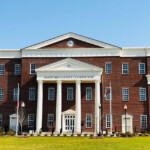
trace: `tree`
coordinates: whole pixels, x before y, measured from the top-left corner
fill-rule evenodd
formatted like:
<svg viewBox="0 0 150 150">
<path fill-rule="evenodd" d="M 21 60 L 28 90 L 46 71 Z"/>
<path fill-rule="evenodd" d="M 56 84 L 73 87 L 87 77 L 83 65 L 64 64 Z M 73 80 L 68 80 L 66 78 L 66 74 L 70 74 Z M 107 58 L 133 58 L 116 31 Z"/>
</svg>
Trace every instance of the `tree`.
<svg viewBox="0 0 150 150">
<path fill-rule="evenodd" d="M 19 122 L 21 129 L 21 136 L 22 134 L 22 129 L 24 125 L 26 125 L 28 120 L 24 109 L 21 107 L 19 110 L 18 116 L 19 114 L 18 121 Z"/>
</svg>

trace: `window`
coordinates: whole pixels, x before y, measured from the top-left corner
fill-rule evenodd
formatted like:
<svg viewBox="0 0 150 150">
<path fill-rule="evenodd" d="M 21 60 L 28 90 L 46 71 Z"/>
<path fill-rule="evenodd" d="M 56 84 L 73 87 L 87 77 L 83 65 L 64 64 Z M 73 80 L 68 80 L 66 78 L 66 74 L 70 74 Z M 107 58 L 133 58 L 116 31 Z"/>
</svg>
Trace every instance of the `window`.
<svg viewBox="0 0 150 150">
<path fill-rule="evenodd" d="M 3 100 L 4 92 L 4 90 L 2 89 L 0 89 L 0 101 Z"/>
<path fill-rule="evenodd" d="M 35 100 L 35 88 L 29 88 L 29 100 Z"/>
<path fill-rule="evenodd" d="M 129 92 L 128 88 L 123 88 L 123 101 L 128 101 L 129 99 Z"/>
<path fill-rule="evenodd" d="M 86 126 L 87 128 L 91 128 L 92 126 L 92 115 L 86 115 Z"/>
<path fill-rule="evenodd" d="M 34 127 L 34 114 L 29 114 L 28 117 L 28 127 Z"/>
<path fill-rule="evenodd" d="M 142 101 L 146 101 L 146 88 L 140 88 L 140 100 Z"/>
<path fill-rule="evenodd" d="M 106 88 L 106 100 L 110 100 L 110 88 Z"/>
<path fill-rule="evenodd" d="M 0 126 L 2 126 L 2 114 L 0 114 Z"/>
<path fill-rule="evenodd" d="M 0 65 L 0 75 L 4 75 L 5 67 L 5 65 Z"/>
<path fill-rule="evenodd" d="M 35 64 L 30 64 L 30 74 L 35 74 L 35 70 L 36 66 Z"/>
<path fill-rule="evenodd" d="M 21 73 L 21 65 L 19 64 L 15 64 L 15 75 L 20 75 Z"/>
<path fill-rule="evenodd" d="M 147 115 L 142 115 L 141 118 L 141 128 L 146 129 L 147 127 Z"/>
<path fill-rule="evenodd" d="M 122 64 L 122 74 L 128 74 L 128 64 Z"/>
<path fill-rule="evenodd" d="M 106 63 L 105 65 L 107 66 L 105 66 L 106 68 L 105 70 L 106 74 L 111 74 L 111 63 Z"/>
<path fill-rule="evenodd" d="M 73 100 L 73 88 L 67 88 L 67 100 Z"/>
<path fill-rule="evenodd" d="M 52 114 L 48 114 L 47 126 L 49 127 L 53 127 L 54 119 L 54 115 Z"/>
<path fill-rule="evenodd" d="M 139 74 L 145 74 L 145 63 L 140 63 L 139 66 Z"/>
<path fill-rule="evenodd" d="M 111 126 L 111 116 L 110 115 L 106 115 L 106 128 L 110 128 Z"/>
<path fill-rule="evenodd" d="M 19 100 L 18 99 L 18 88 L 14 88 L 13 99 L 15 101 Z"/>
<path fill-rule="evenodd" d="M 55 89 L 53 88 L 49 88 L 48 91 L 48 100 L 54 100 L 55 94 Z"/>
<path fill-rule="evenodd" d="M 86 100 L 92 100 L 92 89 L 93 88 L 90 87 L 86 88 Z"/>
</svg>

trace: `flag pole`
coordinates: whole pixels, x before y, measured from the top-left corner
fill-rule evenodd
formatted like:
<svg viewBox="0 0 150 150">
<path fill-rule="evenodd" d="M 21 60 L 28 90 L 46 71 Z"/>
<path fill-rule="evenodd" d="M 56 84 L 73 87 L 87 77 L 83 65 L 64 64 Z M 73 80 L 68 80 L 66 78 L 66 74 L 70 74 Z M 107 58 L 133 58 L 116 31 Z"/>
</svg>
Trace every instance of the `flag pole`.
<svg viewBox="0 0 150 150">
<path fill-rule="evenodd" d="M 112 112 L 111 107 L 112 99 L 112 95 L 111 82 L 110 83 L 110 120 L 111 118 L 110 122 L 111 121 L 110 134 L 111 136 L 112 134 Z"/>
<path fill-rule="evenodd" d="M 17 100 L 17 116 L 16 129 L 16 137 L 18 134 L 18 117 L 19 105 L 19 84 L 18 82 L 18 87 Z"/>
</svg>

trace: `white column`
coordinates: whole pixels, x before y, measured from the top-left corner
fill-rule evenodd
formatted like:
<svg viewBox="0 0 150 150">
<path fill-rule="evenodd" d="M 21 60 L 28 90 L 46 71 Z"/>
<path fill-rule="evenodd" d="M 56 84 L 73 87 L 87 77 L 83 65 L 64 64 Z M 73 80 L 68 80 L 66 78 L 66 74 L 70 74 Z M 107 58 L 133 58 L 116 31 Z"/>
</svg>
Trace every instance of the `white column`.
<svg viewBox="0 0 150 150">
<path fill-rule="evenodd" d="M 42 117 L 43 113 L 42 115 L 43 111 L 42 113 L 43 109 L 43 81 L 42 80 L 38 80 L 38 92 L 37 105 L 37 109 L 36 124 L 36 132 L 37 132 L 41 131 L 39 130 L 42 129 Z"/>
<path fill-rule="evenodd" d="M 101 81 L 97 80 L 95 82 L 95 132 L 98 133 L 100 133 L 98 132 L 102 130 L 100 128 L 101 122 L 101 118 L 100 113 L 101 109 L 100 96 L 100 82 Z"/>
<path fill-rule="evenodd" d="M 76 111 L 75 118 L 75 133 L 81 133 L 81 87 L 80 80 L 77 80 L 76 83 L 76 98 L 75 107 Z"/>
<path fill-rule="evenodd" d="M 56 99 L 57 97 L 56 102 L 56 128 L 55 132 L 56 132 L 60 133 L 61 125 L 61 120 L 62 106 L 62 81 L 58 80 L 57 83 L 57 95 Z"/>
</svg>

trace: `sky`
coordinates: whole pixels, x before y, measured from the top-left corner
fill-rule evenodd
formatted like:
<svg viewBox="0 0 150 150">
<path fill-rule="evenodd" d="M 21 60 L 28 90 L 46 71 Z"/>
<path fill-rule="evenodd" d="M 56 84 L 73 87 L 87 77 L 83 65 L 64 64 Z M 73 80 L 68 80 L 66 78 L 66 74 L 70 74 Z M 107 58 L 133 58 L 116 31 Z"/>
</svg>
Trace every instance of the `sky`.
<svg viewBox="0 0 150 150">
<path fill-rule="evenodd" d="M 150 0 L 0 0 L 0 49 L 20 49 L 57 36 L 70 32 L 76 33 L 85 36 L 108 43 L 121 47 L 150 47 Z"/>
</svg>

